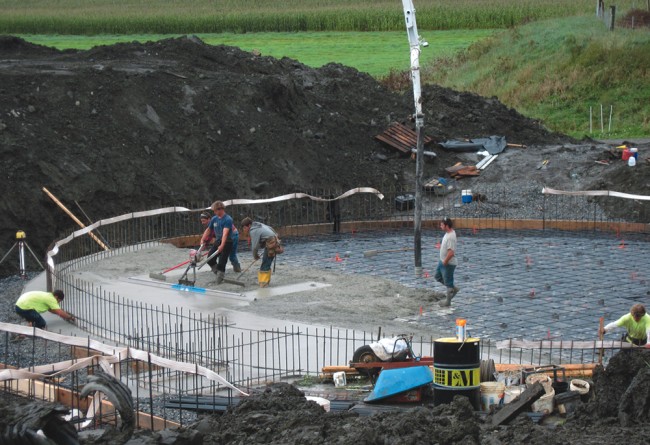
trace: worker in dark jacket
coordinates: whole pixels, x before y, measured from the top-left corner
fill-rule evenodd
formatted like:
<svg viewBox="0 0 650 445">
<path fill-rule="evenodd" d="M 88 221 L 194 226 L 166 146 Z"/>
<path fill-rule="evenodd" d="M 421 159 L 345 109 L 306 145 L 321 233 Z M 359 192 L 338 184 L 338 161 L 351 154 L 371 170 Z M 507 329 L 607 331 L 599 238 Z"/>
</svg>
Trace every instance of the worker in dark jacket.
<svg viewBox="0 0 650 445">
<path fill-rule="evenodd" d="M 276 232 L 271 227 L 259 222 L 253 222 L 251 218 L 247 217 L 242 220 L 241 225 L 242 230 L 245 235 L 250 237 L 253 256 L 255 260 L 260 259 L 259 250 L 264 249 L 262 255 L 262 263 L 258 275 L 258 280 L 260 287 L 266 287 L 270 284 L 271 276 L 271 266 L 276 255 L 284 251 Z"/>
</svg>

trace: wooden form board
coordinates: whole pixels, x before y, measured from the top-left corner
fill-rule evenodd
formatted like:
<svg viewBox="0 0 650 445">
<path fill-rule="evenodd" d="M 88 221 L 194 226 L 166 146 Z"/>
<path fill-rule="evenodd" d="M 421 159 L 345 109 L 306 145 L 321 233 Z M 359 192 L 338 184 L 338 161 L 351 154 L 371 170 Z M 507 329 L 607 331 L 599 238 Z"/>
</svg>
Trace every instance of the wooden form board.
<svg viewBox="0 0 650 445">
<path fill-rule="evenodd" d="M 87 410 L 93 400 L 90 396 L 84 399 L 79 397 L 78 392 L 45 382 L 24 379 L 5 381 L 5 383 L 10 386 L 6 389 L 32 397 L 41 400 L 60 403 L 70 408 L 74 407 L 83 411 Z M 162 418 L 138 411 L 136 414 L 136 428 L 145 429 L 152 429 L 156 431 L 162 430 L 167 428 L 180 427 L 180 424 Z M 108 400 L 101 400 L 102 405 L 101 409 L 102 415 L 102 423 L 112 423 L 110 419 L 111 414 L 115 412 L 113 405 Z"/>
<path fill-rule="evenodd" d="M 412 148 L 416 148 L 417 144 L 417 133 L 413 130 L 400 123 L 394 123 L 389 128 L 379 135 L 375 136 L 376 139 L 406 154 L 410 154 Z M 424 136 L 423 145 L 425 145 L 433 141 L 433 138 Z"/>
</svg>

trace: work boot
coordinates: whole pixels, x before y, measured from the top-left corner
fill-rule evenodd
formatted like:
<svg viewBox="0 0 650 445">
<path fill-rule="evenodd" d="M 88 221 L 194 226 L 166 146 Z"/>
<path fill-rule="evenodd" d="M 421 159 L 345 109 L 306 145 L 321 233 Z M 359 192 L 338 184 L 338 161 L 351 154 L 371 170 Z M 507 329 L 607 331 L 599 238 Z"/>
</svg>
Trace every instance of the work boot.
<svg viewBox="0 0 650 445">
<path fill-rule="evenodd" d="M 233 265 L 233 271 L 236 273 L 240 273 L 241 271 L 241 266 L 240 264 L 237 264 Z"/>
<path fill-rule="evenodd" d="M 454 292 L 454 288 L 447 288 L 446 296 L 445 300 L 439 303 L 441 307 L 448 307 L 451 305 L 451 301 L 453 298 L 455 294 Z"/>
<path fill-rule="evenodd" d="M 216 272 L 217 276 L 216 281 L 217 284 L 221 284 L 224 280 L 225 274 L 226 273 L 222 271 L 218 271 Z"/>
<path fill-rule="evenodd" d="M 211 270 L 214 274 L 218 274 L 219 270 L 218 272 L 217 266 L 215 263 L 214 265 L 210 265 Z"/>
<path fill-rule="evenodd" d="M 453 289 L 452 298 L 455 297 L 458 292 L 459 292 L 460 288 L 456 286 L 454 286 Z"/>
</svg>

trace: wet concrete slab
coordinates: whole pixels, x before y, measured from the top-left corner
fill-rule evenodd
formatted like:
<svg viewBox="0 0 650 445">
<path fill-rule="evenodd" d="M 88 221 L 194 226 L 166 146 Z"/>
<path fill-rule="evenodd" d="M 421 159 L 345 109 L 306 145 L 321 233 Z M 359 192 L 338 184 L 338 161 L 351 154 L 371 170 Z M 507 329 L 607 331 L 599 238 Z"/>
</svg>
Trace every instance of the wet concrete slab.
<svg viewBox="0 0 650 445">
<path fill-rule="evenodd" d="M 449 308 L 442 308 L 435 301 L 423 307 L 421 312 L 399 320 L 437 331 L 448 327 L 450 335 L 454 335 L 455 318 L 465 318 L 471 336 L 495 340 L 511 338 L 537 339 L 596 340 L 600 316 L 609 323 L 627 312 L 634 303 L 647 303 L 650 292 L 650 236 L 644 235 L 588 232 L 465 230 L 458 230 L 458 266 L 456 270 L 456 283 L 461 289 Z M 410 229 L 380 232 L 327 235 L 310 238 L 285 238 L 286 251 L 278 261 L 285 267 L 297 266 L 394 280 L 408 287 L 429 289 L 436 293 L 444 293 L 444 287 L 433 279 L 439 253 L 436 245 L 442 240 L 442 231 L 423 231 L 422 275 L 416 277 L 413 252 L 413 234 Z M 178 305 L 198 312 L 223 314 L 240 326 L 255 329 L 284 326 L 287 321 L 240 312 L 236 309 L 256 299 L 323 287 L 327 284 L 310 281 L 266 288 L 230 286 L 226 291 L 212 285 L 197 289 L 174 288 L 182 271 L 176 271 L 164 281 L 156 281 L 144 276 L 125 276 L 112 279 L 88 276 L 104 289 L 145 303 Z M 64 322 L 54 315 L 49 321 L 54 329 Z M 608 339 L 617 339 L 619 334 L 611 333 Z M 400 252 L 386 252 L 400 248 Z M 372 256 L 363 254 L 373 250 Z"/>
</svg>

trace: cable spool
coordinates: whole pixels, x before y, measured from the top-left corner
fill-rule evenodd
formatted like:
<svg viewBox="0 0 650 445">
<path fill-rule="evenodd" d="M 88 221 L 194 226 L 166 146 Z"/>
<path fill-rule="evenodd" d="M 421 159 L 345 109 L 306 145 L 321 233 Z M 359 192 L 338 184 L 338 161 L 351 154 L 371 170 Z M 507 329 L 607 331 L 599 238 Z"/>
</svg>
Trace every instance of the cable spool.
<svg viewBox="0 0 650 445">
<path fill-rule="evenodd" d="M 480 382 L 486 382 L 495 381 L 495 375 L 496 371 L 495 364 L 493 359 L 486 360 L 481 360 L 480 365 Z"/>
</svg>

